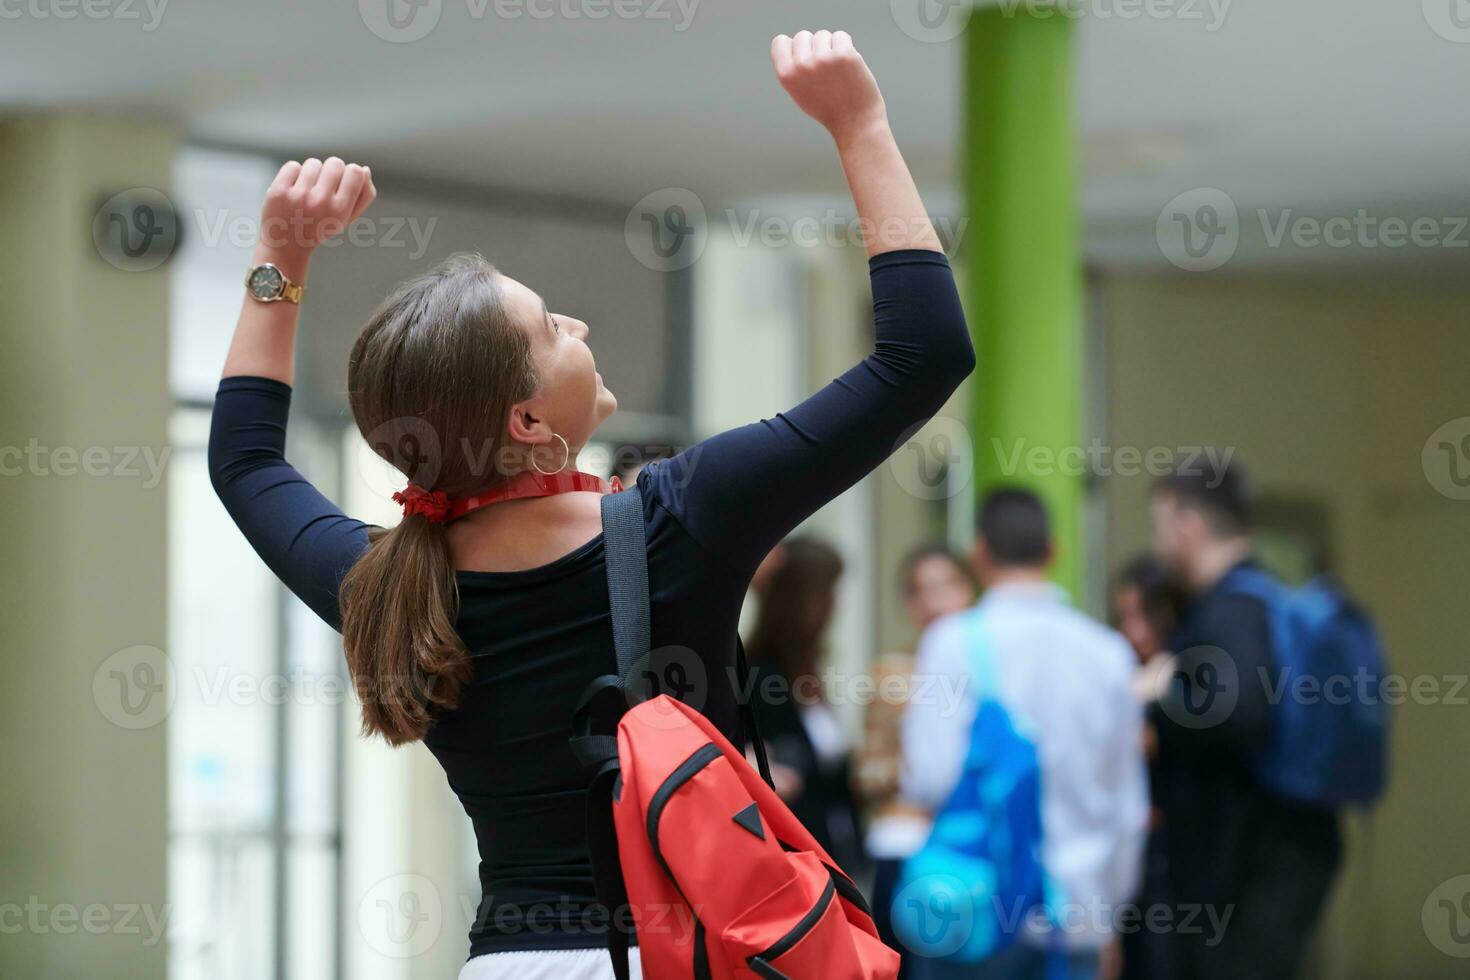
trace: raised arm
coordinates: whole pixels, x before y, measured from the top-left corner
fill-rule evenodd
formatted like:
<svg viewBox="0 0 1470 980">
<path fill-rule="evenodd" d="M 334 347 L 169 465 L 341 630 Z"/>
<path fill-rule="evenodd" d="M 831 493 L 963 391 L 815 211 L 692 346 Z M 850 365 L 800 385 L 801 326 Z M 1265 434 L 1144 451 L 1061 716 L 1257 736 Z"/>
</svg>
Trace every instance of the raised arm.
<svg viewBox="0 0 1470 980">
<path fill-rule="evenodd" d="M 336 592 L 342 576 L 367 544 L 367 525 L 347 517 L 284 460 L 299 304 L 286 300 L 264 302 L 247 293 L 215 400 L 209 444 L 209 469 L 212 483 L 223 504 L 261 558 L 292 591 L 335 629 L 340 624 Z M 260 236 L 251 266 L 271 263 L 291 282 L 304 287 L 313 250 L 359 217 L 377 195 L 368 169 L 335 158 L 284 164 L 270 188 L 262 212 Z"/>
<path fill-rule="evenodd" d="M 304 287 L 312 254 L 320 244 L 338 235 L 370 205 L 377 195 L 369 169 L 331 156 L 326 162 L 313 158 L 301 163 L 292 160 L 283 165 L 267 191 L 252 267 L 267 263 L 275 265 L 290 280 Z M 289 386 L 293 382 L 296 332 L 300 307 L 298 302 L 283 301 L 263 302 L 245 294 L 243 304 L 222 377 L 249 376 L 272 378 Z"/>
<path fill-rule="evenodd" d="M 852 191 L 868 251 L 875 323 L 875 346 L 868 357 L 804 402 L 772 418 L 722 433 L 647 471 L 657 497 L 730 575 L 747 577 L 770 548 L 804 519 L 883 462 L 906 435 L 937 411 L 974 366 L 974 354 L 949 265 L 888 125 L 884 103 L 872 75 L 846 33 L 803 33 L 773 41 L 772 56 L 778 78 L 798 106 L 831 133 Z"/>
<path fill-rule="evenodd" d="M 826 128 L 833 139 L 855 204 L 868 255 L 904 249 L 943 250 L 889 126 L 886 107 L 874 77 L 846 31 L 778 35 L 772 42 L 771 55 L 778 80 L 799 108 Z"/>
</svg>

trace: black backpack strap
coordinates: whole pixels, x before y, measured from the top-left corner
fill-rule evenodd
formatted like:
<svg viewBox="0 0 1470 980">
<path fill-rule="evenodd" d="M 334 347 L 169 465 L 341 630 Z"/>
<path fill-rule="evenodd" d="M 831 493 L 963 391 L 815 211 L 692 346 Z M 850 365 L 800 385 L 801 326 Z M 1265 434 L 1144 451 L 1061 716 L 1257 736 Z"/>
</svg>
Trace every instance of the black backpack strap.
<svg viewBox="0 0 1470 980">
<path fill-rule="evenodd" d="M 608 917 L 606 938 L 615 980 L 630 980 L 629 952 L 631 935 L 623 929 L 632 925 L 626 920 L 631 910 L 621 867 L 616 831 L 611 808 L 621 789 L 618 761 L 615 755 L 613 759 L 604 763 L 595 776 L 588 790 L 588 841 L 592 861 L 595 891 L 598 901 L 607 909 Z"/>
<path fill-rule="evenodd" d="M 650 621 L 645 526 L 641 490 L 635 485 L 623 491 L 604 495 L 600 504 L 605 543 L 605 560 L 618 674 L 626 687 L 629 673 L 637 661 L 650 651 Z"/>
<path fill-rule="evenodd" d="M 651 651 L 645 520 L 640 488 L 635 485 L 621 492 L 605 495 L 601 504 L 605 543 L 605 560 L 619 678 L 626 690 L 631 671 L 637 662 Z M 736 663 L 737 699 L 745 737 L 753 747 L 759 772 L 768 785 L 773 785 L 766 750 L 751 703 L 754 694 L 749 681 L 750 673 L 742 642 L 736 636 Z"/>
<path fill-rule="evenodd" d="M 645 527 L 641 490 L 636 485 L 601 497 L 601 511 L 605 548 L 605 564 L 618 676 L 597 678 L 583 696 L 576 712 L 572 747 L 581 762 L 600 766 L 588 790 L 587 831 L 597 899 L 608 912 L 607 945 L 616 980 L 629 980 L 630 933 L 626 931 L 629 902 L 622 874 L 612 805 L 621 786 L 615 734 L 594 733 L 591 721 L 598 699 L 606 699 L 615 689 L 617 698 L 624 701 L 630 672 L 650 650 L 650 620 Z"/>
<path fill-rule="evenodd" d="M 745 738 L 753 747 L 759 773 L 768 786 L 774 787 L 765 746 L 759 730 L 755 712 L 751 703 L 756 694 L 750 682 L 750 672 L 742 641 L 737 634 L 736 641 L 736 671 L 740 694 L 739 699 L 739 711 L 745 731 Z"/>
<path fill-rule="evenodd" d="M 572 735 L 569 741 L 573 753 L 581 764 L 589 769 L 597 769 L 607 762 L 618 759 L 617 738 L 612 732 L 626 704 L 622 683 L 616 675 L 604 675 L 593 680 L 580 698 L 573 716 Z"/>
</svg>

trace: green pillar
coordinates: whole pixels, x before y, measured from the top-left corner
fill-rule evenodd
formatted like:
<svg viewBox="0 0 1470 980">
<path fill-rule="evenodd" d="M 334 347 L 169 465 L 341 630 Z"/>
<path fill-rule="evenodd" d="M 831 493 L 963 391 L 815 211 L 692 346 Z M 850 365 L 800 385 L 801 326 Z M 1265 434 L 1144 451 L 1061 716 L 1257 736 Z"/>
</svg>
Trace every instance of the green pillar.
<svg viewBox="0 0 1470 980">
<path fill-rule="evenodd" d="M 1023 485 L 1039 493 L 1050 508 L 1058 552 L 1053 578 L 1081 599 L 1081 514 L 1085 480 L 1080 474 L 1082 362 L 1081 291 L 1078 232 L 1076 135 L 1072 107 L 1072 18 L 1030 4 L 976 9 L 962 37 L 966 46 L 963 187 L 970 221 L 963 243 L 965 288 L 978 362 L 973 388 L 972 433 L 976 454 L 977 494 L 998 484 Z"/>
</svg>

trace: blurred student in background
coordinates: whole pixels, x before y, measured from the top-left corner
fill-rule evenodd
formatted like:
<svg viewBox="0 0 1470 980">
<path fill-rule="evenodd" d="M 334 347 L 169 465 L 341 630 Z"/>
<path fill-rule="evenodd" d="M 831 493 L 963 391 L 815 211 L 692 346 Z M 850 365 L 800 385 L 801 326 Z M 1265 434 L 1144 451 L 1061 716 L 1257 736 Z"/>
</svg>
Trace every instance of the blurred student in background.
<svg viewBox="0 0 1470 980">
<path fill-rule="evenodd" d="M 1135 677 L 1135 691 L 1146 704 L 1156 699 L 1161 679 L 1168 676 L 1173 659 L 1169 646 L 1178 627 L 1185 600 L 1182 589 L 1173 573 L 1152 553 L 1138 555 L 1124 565 L 1115 578 L 1110 597 L 1111 624 L 1122 634 L 1134 651 L 1140 668 Z"/>
<path fill-rule="evenodd" d="M 1046 578 L 1053 553 L 1048 516 L 1040 499 L 1027 490 L 1001 489 L 987 495 L 980 510 L 974 563 L 985 591 L 974 612 L 941 618 L 921 637 L 915 675 L 961 677 L 959 710 L 935 698 L 914 698 L 903 718 L 903 795 L 933 811 L 941 810 L 970 766 L 972 733 L 982 701 L 1000 704 L 1015 731 L 1031 743 L 1039 772 L 1040 860 L 1053 927 L 1045 928 L 1046 916 L 1025 915 L 1017 941 L 978 963 L 919 957 L 910 966 L 922 978 L 1038 978 L 1057 975 L 1059 965 L 1074 980 L 1098 977 L 1104 951 L 1111 945 L 1113 912 L 1133 897 L 1137 885 L 1147 814 L 1147 782 L 1141 748 L 1141 708 L 1130 687 L 1135 659 L 1122 637 L 1072 608 L 1065 592 Z M 1005 818 L 1023 811 L 1009 802 L 966 822 L 993 836 L 989 851 L 1004 855 L 1026 831 L 1005 824 Z M 1003 917 L 1008 910 L 975 909 L 975 913 Z"/>
<path fill-rule="evenodd" d="M 927 810 L 903 799 L 898 793 L 902 754 L 900 739 L 901 722 L 911 685 L 913 654 L 908 650 L 879 655 L 874 664 L 874 698 L 866 713 L 863 747 L 858 760 L 856 782 L 865 803 L 871 808 L 865 842 L 868 857 L 875 863 L 871 906 L 882 938 L 889 946 L 900 948 L 891 931 L 890 911 L 894 885 L 902 860 L 916 851 L 924 842 L 930 823 Z M 937 620 L 972 606 L 976 598 L 976 585 L 966 561 L 941 544 L 924 544 L 910 553 L 901 566 L 901 583 L 905 612 L 918 635 Z"/>
<path fill-rule="evenodd" d="M 1109 595 L 1112 624 L 1130 644 L 1140 664 L 1134 674 L 1134 694 L 1145 707 L 1143 750 L 1149 766 L 1151 788 L 1155 785 L 1154 766 L 1157 755 L 1157 728 L 1158 696 L 1166 688 L 1175 658 L 1169 648 L 1182 612 L 1185 597 L 1173 574 L 1150 552 L 1133 557 L 1116 575 Z M 1124 932 L 1114 962 L 1124 980 L 1147 980 L 1172 976 L 1167 938 L 1146 927 Z M 1158 905 L 1168 907 L 1167 868 L 1161 840 L 1162 813 L 1156 802 L 1150 809 L 1149 831 L 1138 903 L 1143 910 Z"/>
<path fill-rule="evenodd" d="M 748 646 L 754 711 L 771 759 L 778 792 L 805 827 L 843 868 L 861 867 L 856 804 L 851 785 L 850 744 L 827 699 L 820 671 L 824 636 L 835 610 L 836 588 L 844 567 L 841 557 L 830 545 L 809 536 L 793 536 L 783 541 L 759 591 L 760 604 Z"/>
<path fill-rule="evenodd" d="M 1156 550 L 1187 590 L 1190 604 L 1172 644 L 1179 657 L 1154 717 L 1158 733 L 1155 798 L 1163 812 L 1161 835 L 1170 893 L 1176 905 L 1203 907 L 1216 924 L 1196 931 L 1167 932 L 1177 977 L 1198 980 L 1247 977 L 1268 980 L 1294 976 L 1340 860 L 1338 815 L 1331 809 L 1291 801 L 1270 791 L 1258 777 L 1254 761 L 1269 742 L 1272 718 L 1268 684 L 1275 658 L 1265 603 L 1232 588 L 1229 579 L 1237 570 L 1257 567 L 1252 555 L 1249 494 L 1241 467 L 1231 464 L 1218 472 L 1201 467 L 1179 468 L 1157 484 L 1152 502 Z"/>
</svg>

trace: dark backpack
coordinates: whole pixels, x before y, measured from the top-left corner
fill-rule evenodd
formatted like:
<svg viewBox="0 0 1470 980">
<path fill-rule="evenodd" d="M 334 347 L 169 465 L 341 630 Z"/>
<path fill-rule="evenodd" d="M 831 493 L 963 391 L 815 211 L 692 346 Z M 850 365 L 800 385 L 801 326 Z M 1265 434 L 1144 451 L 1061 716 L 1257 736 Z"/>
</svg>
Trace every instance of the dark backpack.
<svg viewBox="0 0 1470 980">
<path fill-rule="evenodd" d="M 1233 570 L 1223 583 L 1227 593 L 1257 597 L 1266 606 L 1276 669 L 1268 684 L 1273 723 L 1272 739 L 1256 760 L 1257 773 L 1264 784 L 1287 798 L 1334 807 L 1349 804 L 1370 805 L 1381 796 L 1386 780 L 1386 750 L 1388 712 L 1381 687 L 1386 673 L 1379 635 L 1367 614 L 1331 581 L 1321 577 L 1293 590 L 1258 568 L 1246 567 Z"/>
</svg>

